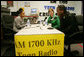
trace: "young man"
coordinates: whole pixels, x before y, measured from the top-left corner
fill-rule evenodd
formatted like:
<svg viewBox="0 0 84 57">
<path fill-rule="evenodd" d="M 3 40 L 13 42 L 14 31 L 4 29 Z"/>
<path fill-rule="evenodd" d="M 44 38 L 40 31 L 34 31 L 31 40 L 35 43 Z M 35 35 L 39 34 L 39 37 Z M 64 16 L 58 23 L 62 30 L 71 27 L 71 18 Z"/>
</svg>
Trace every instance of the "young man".
<svg viewBox="0 0 84 57">
<path fill-rule="evenodd" d="M 63 5 L 58 5 L 57 10 L 57 15 L 59 16 L 60 20 L 60 30 L 66 34 L 66 35 L 70 34 L 69 35 L 76 31 L 77 27 L 76 28 L 76 24 L 74 20 L 75 20 L 75 16 L 70 13 L 66 11 L 66 7 Z"/>
</svg>

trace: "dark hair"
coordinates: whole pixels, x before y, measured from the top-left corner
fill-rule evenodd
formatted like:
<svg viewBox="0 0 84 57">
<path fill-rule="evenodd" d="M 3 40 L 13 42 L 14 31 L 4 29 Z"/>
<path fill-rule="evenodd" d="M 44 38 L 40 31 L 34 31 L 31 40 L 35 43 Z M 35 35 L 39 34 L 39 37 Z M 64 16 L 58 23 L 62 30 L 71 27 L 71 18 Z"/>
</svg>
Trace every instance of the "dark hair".
<svg viewBox="0 0 84 57">
<path fill-rule="evenodd" d="M 57 9 L 58 8 L 60 9 L 58 10 L 63 10 L 65 14 L 67 11 L 66 12 L 66 7 L 63 5 L 58 5 Z"/>
<path fill-rule="evenodd" d="M 18 16 L 23 10 L 21 7 L 17 12 Z"/>
</svg>

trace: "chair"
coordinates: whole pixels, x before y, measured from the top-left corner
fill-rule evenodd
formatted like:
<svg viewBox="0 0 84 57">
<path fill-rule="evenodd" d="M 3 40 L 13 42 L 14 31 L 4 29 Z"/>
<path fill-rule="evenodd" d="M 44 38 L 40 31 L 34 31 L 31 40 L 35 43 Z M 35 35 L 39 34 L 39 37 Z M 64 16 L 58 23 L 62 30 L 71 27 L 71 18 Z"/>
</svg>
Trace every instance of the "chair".
<svg viewBox="0 0 84 57">
<path fill-rule="evenodd" d="M 6 51 L 12 47 L 14 47 L 14 34 L 17 33 L 13 31 L 13 23 L 14 19 L 13 16 L 10 15 L 10 9 L 5 8 L 1 7 L 1 28 L 2 30 L 1 35 L 2 33 L 1 37 L 3 37 L 1 40 L 1 56 L 2 56 L 6 55 L 4 54 L 8 52 Z"/>
<path fill-rule="evenodd" d="M 14 47 L 14 35 L 16 32 L 13 31 L 13 22 L 14 22 L 14 17 L 10 15 L 4 15 L 2 17 L 1 23 L 2 23 L 1 25 L 2 25 L 2 29 L 3 29 L 3 38 L 1 42 L 1 47 L 2 47 L 1 49 L 4 47 L 5 48 L 7 49 L 4 51 L 6 53 L 8 49 L 10 49 L 11 47 Z M 3 53 L 2 56 L 6 55 Z M 4 46 L 5 46 L 5 47 Z M 3 52 L 3 51 L 2 51 Z"/>
<path fill-rule="evenodd" d="M 3 15 L 2 20 L 2 24 L 3 34 L 3 38 L 6 39 L 12 39 L 13 40 L 15 32 L 13 31 L 13 27 L 14 17 L 10 15 Z"/>
<path fill-rule="evenodd" d="M 77 22 L 77 26 L 75 27 L 77 27 L 77 31 L 73 33 L 65 38 L 65 45 L 68 45 L 68 49 L 65 48 L 65 56 L 75 56 L 79 54 L 78 50 L 77 52 L 76 50 L 71 52 L 71 46 L 70 45 L 72 44 L 83 43 L 83 16 L 81 15 L 76 15 L 76 18 L 72 18 L 75 19 L 71 21 L 74 22 L 76 24 Z M 72 22 L 72 24 L 73 24 L 73 23 Z"/>
<path fill-rule="evenodd" d="M 82 31 L 83 31 L 83 15 L 77 15 L 76 18 L 78 25 L 79 30 Z"/>
</svg>

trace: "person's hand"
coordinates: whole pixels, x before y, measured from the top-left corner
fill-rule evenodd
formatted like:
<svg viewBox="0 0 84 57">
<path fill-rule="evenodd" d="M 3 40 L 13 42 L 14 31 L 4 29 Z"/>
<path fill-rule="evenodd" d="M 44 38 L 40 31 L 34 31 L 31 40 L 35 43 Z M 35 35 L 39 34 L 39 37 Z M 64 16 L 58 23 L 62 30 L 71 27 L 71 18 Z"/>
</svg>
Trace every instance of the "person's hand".
<svg viewBox="0 0 84 57">
<path fill-rule="evenodd" d="M 51 21 L 54 20 L 52 17 Z"/>
<path fill-rule="evenodd" d="M 53 22 L 51 21 L 53 20 L 49 20 L 49 23 Z"/>
<path fill-rule="evenodd" d="M 49 23 L 50 22 L 51 23 L 54 19 L 50 19 Z"/>
</svg>

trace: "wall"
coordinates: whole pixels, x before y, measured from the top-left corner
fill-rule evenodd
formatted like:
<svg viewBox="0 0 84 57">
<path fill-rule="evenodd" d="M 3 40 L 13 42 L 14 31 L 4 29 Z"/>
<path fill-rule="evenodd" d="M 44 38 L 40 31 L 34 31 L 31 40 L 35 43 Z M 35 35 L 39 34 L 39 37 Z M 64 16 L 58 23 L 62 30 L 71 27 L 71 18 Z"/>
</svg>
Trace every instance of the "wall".
<svg viewBox="0 0 84 57">
<path fill-rule="evenodd" d="M 59 4 L 60 6 L 59 1 L 56 1 L 56 3 L 52 3 L 51 5 L 50 1 L 14 1 L 14 7 L 9 7 L 10 11 L 12 12 L 17 11 L 20 7 L 24 7 L 25 13 L 26 15 L 30 15 L 32 7 L 33 8 L 37 8 L 38 10 L 38 12 L 48 12 L 48 10 L 43 7 L 46 6 L 53 6 L 57 7 Z M 75 15 L 81 15 L 82 2 L 80 1 L 68 1 L 68 4 L 63 4 L 67 7 L 74 7 L 75 9 L 73 12 L 72 10 L 68 12 L 75 13 L 77 14 Z M 26 2 L 30 2 L 30 7 L 25 7 L 24 4 Z M 5 1 L 3 2 L 2 0 L 1 5 L 5 2 L 7 2 Z M 44 20 L 44 17 L 41 17 L 41 20 L 43 18 Z M 56 12 L 56 7 L 54 11 Z M 6 4 L 7 3 L 5 3 L 5 4 Z"/>
</svg>

